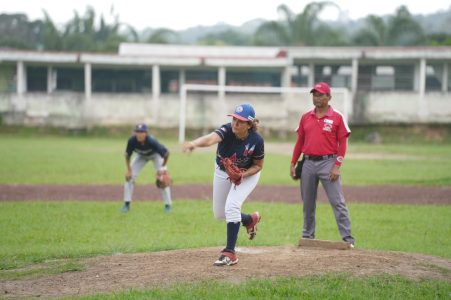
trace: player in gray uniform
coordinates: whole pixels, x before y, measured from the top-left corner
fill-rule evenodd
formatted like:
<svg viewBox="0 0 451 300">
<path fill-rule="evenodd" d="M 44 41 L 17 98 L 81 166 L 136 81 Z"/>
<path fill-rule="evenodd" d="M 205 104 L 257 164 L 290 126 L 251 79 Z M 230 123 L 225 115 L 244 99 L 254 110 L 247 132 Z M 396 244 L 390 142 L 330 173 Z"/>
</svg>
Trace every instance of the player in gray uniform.
<svg viewBox="0 0 451 300">
<path fill-rule="evenodd" d="M 348 139 L 351 131 L 343 115 L 328 104 L 332 98 L 330 86 L 324 82 L 318 82 L 311 90 L 313 101 L 315 108 L 303 114 L 300 120 L 297 130 L 298 137 L 293 152 L 290 168 L 291 177 L 296 180 L 296 164 L 302 152 L 305 159 L 301 173 L 301 197 L 303 201 L 304 226 L 302 234 L 303 238 L 315 239 L 316 223 L 316 207 L 318 184 L 321 182 L 333 209 L 337 225 L 342 239 L 354 248 L 355 240 L 351 233 L 351 221 L 342 188 L 340 170 L 346 152 Z"/>
<path fill-rule="evenodd" d="M 121 210 L 121 211 L 125 213 L 129 211 L 132 198 L 135 181 L 143 167 L 150 161 L 152 160 L 155 170 L 160 171 L 166 170 L 166 167 L 169 156 L 169 151 L 153 137 L 148 132 L 147 124 L 137 124 L 134 130 L 135 134 L 129 138 L 127 145 L 125 156 L 126 166 L 127 170 L 125 175 L 124 194 L 124 205 Z M 171 212 L 172 204 L 170 186 L 164 188 L 160 188 L 161 194 L 165 204 L 164 208 L 167 213 Z M 134 151 L 136 155 L 132 163 L 129 162 Z"/>
</svg>

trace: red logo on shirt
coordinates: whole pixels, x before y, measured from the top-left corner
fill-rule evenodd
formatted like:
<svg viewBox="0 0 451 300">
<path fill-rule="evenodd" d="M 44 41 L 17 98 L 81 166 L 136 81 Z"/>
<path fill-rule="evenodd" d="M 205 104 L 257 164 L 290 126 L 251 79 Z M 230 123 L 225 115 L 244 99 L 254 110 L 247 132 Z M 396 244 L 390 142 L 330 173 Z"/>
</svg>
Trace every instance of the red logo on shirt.
<svg viewBox="0 0 451 300">
<path fill-rule="evenodd" d="M 324 123 L 323 131 L 330 132 L 332 132 L 332 124 Z"/>
<path fill-rule="evenodd" d="M 252 147 L 250 147 L 250 144 L 246 144 L 248 145 L 245 145 L 244 156 L 251 156 L 253 153 L 255 149 L 255 145 L 252 145 Z"/>
</svg>

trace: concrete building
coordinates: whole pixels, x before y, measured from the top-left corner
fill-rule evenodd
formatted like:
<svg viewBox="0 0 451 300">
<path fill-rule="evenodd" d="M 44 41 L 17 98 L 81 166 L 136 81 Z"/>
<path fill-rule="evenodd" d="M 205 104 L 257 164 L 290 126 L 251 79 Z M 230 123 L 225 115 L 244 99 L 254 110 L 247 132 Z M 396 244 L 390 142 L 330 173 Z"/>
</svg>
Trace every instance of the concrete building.
<svg viewBox="0 0 451 300">
<path fill-rule="evenodd" d="M 191 91 L 188 95 L 187 127 L 208 128 L 217 126 L 219 121 L 226 120 L 222 116 L 239 102 L 253 102 L 262 121 L 269 128 L 288 130 L 295 127 L 300 115 L 312 106 L 308 90 L 316 81 L 325 81 L 331 84 L 335 90 L 332 104 L 341 110 L 346 109 L 351 123 L 451 123 L 451 47 L 389 47 L 371 48 L 337 47 L 317 48 L 313 47 L 232 47 L 135 44 L 125 43 L 120 46 L 118 54 L 66 53 L 0 49 L 0 111 L 3 121 L 8 124 L 43 125 L 77 128 L 97 125 L 130 124 L 143 121 L 159 127 L 178 127 L 180 111 L 180 87 L 186 84 L 203 84 L 227 86 L 299 87 L 297 91 L 266 93 L 232 93 L 220 88 L 214 92 Z"/>
</svg>

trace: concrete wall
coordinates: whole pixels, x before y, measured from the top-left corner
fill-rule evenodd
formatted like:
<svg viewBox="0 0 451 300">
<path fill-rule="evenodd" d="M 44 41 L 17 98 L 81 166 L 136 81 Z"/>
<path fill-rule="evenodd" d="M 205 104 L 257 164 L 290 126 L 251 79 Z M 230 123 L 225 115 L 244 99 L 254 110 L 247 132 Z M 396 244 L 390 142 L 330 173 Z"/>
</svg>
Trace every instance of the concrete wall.
<svg viewBox="0 0 451 300">
<path fill-rule="evenodd" d="M 179 123 L 180 100 L 178 94 L 169 94 L 161 96 L 158 102 L 152 101 L 152 94 L 102 94 L 94 93 L 88 103 L 84 98 L 84 94 L 78 93 L 57 92 L 52 94 L 40 93 L 26 93 L 20 96 L 14 93 L 0 94 L 0 112 L 4 123 L 9 124 L 36 126 L 42 125 L 71 128 L 80 128 L 98 125 L 114 125 L 135 124 L 139 122 L 145 122 L 151 125 L 164 128 L 177 127 Z M 285 131 L 296 128 L 301 115 L 312 108 L 311 98 L 309 94 L 295 94 L 282 96 L 278 94 L 265 95 L 247 94 L 227 94 L 225 100 L 219 99 L 216 93 L 189 93 L 187 101 L 187 128 L 214 128 L 230 119 L 225 116 L 238 104 L 247 102 L 254 106 L 263 128 Z M 364 118 L 367 123 L 381 123 L 385 122 L 400 123 L 418 122 L 437 123 L 451 123 L 451 95 L 443 93 L 426 93 L 424 101 L 420 103 L 418 93 L 409 93 L 373 92 L 366 95 L 364 100 Z M 332 106 L 340 111 L 344 112 L 345 102 L 348 108 L 350 121 L 352 124 L 352 99 L 341 93 L 335 93 L 331 102 Z M 155 109 L 158 113 L 154 114 Z"/>
<path fill-rule="evenodd" d="M 34 126 L 44 125 L 49 126 L 73 128 L 83 127 L 84 121 L 83 111 L 84 97 L 78 93 L 69 93 L 48 95 L 43 93 L 30 93 L 20 96 L 13 94 L 2 94 L 0 97 L 0 112 L 3 116 L 3 122 L 7 124 Z"/>
<path fill-rule="evenodd" d="M 27 93 L 21 96 L 13 94 L 4 94 L 0 99 L 0 111 L 6 124 L 44 125 L 74 128 L 97 125 L 110 125 L 133 124 L 144 122 L 163 128 L 177 127 L 179 123 L 180 107 L 180 99 L 177 94 L 161 96 L 157 105 L 152 100 L 152 96 L 143 94 L 93 94 L 89 102 L 85 102 L 83 94 L 71 93 L 55 93 L 51 94 L 37 93 Z M 311 108 L 310 100 L 304 97 L 292 97 L 285 101 L 281 95 L 227 95 L 225 101 L 221 101 L 215 93 L 190 94 L 187 99 L 187 110 L 186 117 L 187 127 L 194 128 L 212 128 L 228 121 L 227 114 L 233 111 L 234 107 L 244 102 L 252 104 L 255 108 L 262 125 L 270 129 L 291 129 L 295 127 L 302 112 Z M 158 119 L 154 118 L 154 109 L 158 110 Z"/>
<path fill-rule="evenodd" d="M 393 123 L 408 123 L 412 122 L 423 123 L 451 123 L 451 94 L 447 93 L 441 93 L 437 92 L 425 94 L 424 99 L 420 99 L 419 93 L 409 92 L 373 92 L 368 94 L 363 101 L 365 101 L 365 120 L 370 123 L 390 122 Z"/>
</svg>

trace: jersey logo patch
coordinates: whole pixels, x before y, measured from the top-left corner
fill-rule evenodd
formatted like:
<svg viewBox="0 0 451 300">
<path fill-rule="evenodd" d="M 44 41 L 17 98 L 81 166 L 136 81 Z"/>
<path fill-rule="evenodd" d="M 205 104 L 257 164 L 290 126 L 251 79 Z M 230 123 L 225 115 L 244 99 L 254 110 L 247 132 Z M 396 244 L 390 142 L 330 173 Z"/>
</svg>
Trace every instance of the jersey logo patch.
<svg viewBox="0 0 451 300">
<path fill-rule="evenodd" d="M 328 132 L 332 132 L 332 125 L 327 123 L 324 123 L 323 131 Z"/>
<path fill-rule="evenodd" d="M 248 145 L 245 145 L 245 149 L 243 155 L 246 156 L 251 156 L 253 153 L 255 149 L 255 145 L 252 145 L 252 147 L 250 147 L 250 144 L 246 144 Z"/>
</svg>

